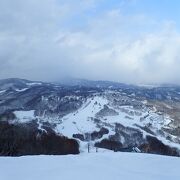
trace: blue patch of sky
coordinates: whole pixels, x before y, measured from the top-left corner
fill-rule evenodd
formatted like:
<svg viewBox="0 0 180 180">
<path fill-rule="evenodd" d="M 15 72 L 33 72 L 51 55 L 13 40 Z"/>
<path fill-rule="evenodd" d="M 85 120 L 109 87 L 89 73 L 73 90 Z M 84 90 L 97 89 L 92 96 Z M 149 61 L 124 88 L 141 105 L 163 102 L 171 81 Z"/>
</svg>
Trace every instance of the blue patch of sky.
<svg viewBox="0 0 180 180">
<path fill-rule="evenodd" d="M 176 25 L 177 28 L 180 28 L 180 20 L 179 22 L 180 14 L 180 0 L 100 0 L 96 2 L 96 6 L 86 10 L 86 11 L 78 13 L 78 12 L 66 22 L 64 23 L 69 27 L 73 29 L 78 29 L 86 27 L 86 26 L 91 19 L 101 16 L 104 13 L 108 11 L 120 9 L 121 13 L 124 15 L 128 16 L 139 15 L 143 15 L 153 19 L 158 22 L 173 21 Z"/>
</svg>

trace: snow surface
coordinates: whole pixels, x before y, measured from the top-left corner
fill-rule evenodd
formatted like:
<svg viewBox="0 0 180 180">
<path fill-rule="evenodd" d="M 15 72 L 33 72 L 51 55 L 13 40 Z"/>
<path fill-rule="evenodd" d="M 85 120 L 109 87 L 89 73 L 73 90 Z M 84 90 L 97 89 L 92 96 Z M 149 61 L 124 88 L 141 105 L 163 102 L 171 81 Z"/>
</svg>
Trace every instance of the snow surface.
<svg viewBox="0 0 180 180">
<path fill-rule="evenodd" d="M 26 85 L 30 86 L 37 85 L 42 85 L 42 83 L 38 82 L 34 82 L 30 83 L 26 83 Z"/>
<path fill-rule="evenodd" d="M 180 158 L 163 156 L 134 153 L 122 153 L 106 152 L 104 153 L 86 153 L 79 155 L 55 156 L 37 156 L 15 157 L 0 157 L 0 179 L 5 180 L 68 180 L 109 180 L 122 180 L 120 179 L 129 180 L 180 180 L 180 173 L 179 169 L 180 165 Z"/>
<path fill-rule="evenodd" d="M 30 88 L 24 88 L 22 89 L 15 89 L 15 91 L 19 92 L 23 92 L 29 89 Z"/>
<path fill-rule="evenodd" d="M 76 112 L 68 114 L 68 115 L 63 117 L 62 121 L 63 123 L 58 125 L 57 127 L 57 131 L 62 133 L 64 135 L 70 137 L 72 137 L 73 134 L 79 133 L 83 134 L 86 132 L 91 132 L 95 130 L 99 130 L 96 128 L 96 124 L 91 122 L 90 118 L 93 117 L 95 117 L 95 114 L 101 110 L 104 106 L 104 105 L 108 103 L 108 101 L 102 97 L 97 97 L 99 96 L 92 98 L 88 99 L 86 103 Z"/>
<path fill-rule="evenodd" d="M 0 93 L 1 94 L 5 93 L 7 91 L 5 90 L 1 90 Z"/>
<path fill-rule="evenodd" d="M 25 123 L 31 121 L 33 118 L 34 120 L 34 112 L 36 111 L 32 110 L 29 110 L 31 111 L 14 111 L 14 113 L 16 116 L 16 117 L 20 123 Z"/>
</svg>

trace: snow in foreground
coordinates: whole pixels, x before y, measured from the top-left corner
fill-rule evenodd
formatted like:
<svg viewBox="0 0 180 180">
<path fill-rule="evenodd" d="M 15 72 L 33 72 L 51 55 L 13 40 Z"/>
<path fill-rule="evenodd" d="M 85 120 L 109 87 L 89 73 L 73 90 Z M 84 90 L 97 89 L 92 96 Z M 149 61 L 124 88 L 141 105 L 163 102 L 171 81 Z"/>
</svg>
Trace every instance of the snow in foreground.
<svg viewBox="0 0 180 180">
<path fill-rule="evenodd" d="M 5 180 L 61 180 L 71 180 L 75 179 L 82 180 L 100 180 L 98 179 L 107 180 L 118 180 L 122 179 L 131 180 L 133 179 L 138 180 L 169 180 L 171 179 L 176 180 L 180 180 L 180 173 L 179 169 L 180 165 L 180 158 L 162 156 L 154 155 L 141 154 L 127 153 L 119 153 L 108 152 L 104 153 L 94 153 L 77 155 L 59 156 L 30 156 L 14 158 L 10 157 L 0 157 L 0 179 Z"/>
</svg>

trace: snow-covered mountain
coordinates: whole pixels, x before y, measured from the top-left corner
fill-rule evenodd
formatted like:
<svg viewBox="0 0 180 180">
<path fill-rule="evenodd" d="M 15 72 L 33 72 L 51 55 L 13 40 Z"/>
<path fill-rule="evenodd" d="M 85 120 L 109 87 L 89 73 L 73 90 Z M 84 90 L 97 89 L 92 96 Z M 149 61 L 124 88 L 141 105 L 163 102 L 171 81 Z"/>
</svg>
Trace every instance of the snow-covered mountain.
<svg viewBox="0 0 180 180">
<path fill-rule="evenodd" d="M 0 80 L 0 134 L 7 133 L 6 137 L 0 138 L 0 144 L 5 143 L 3 138 L 12 139 L 12 125 L 13 127 L 14 137 L 20 131 L 22 134 L 28 130 L 29 134 L 25 133 L 28 138 L 33 134 L 33 138 L 32 142 L 23 139 L 27 147 L 31 147 L 31 143 L 34 149 L 27 154 L 36 154 L 37 149 L 44 148 L 46 144 L 40 147 L 33 144 L 38 139 L 41 143 L 42 137 L 53 133 L 53 138 L 57 136 L 62 137 L 67 137 L 74 146 L 76 141 L 79 145 L 79 152 L 90 151 L 98 151 L 98 148 L 103 148 L 115 151 L 143 152 L 179 156 L 180 154 L 180 107 L 180 88 L 176 86 L 143 87 L 123 84 L 111 82 L 95 81 L 80 81 L 71 84 L 36 82 L 18 79 Z M 16 150 L 18 155 L 27 153 L 23 149 L 23 153 L 19 153 L 19 147 L 6 147 L 4 152 L 4 145 L 0 149 L 1 154 L 10 155 L 17 155 L 13 152 Z M 16 142 L 22 137 L 17 135 Z M 39 150 L 37 154 L 46 153 Z M 73 153 L 78 150 L 69 151 L 69 147 L 68 152 Z M 54 154 L 58 154 L 57 148 Z M 48 150 L 48 154 L 54 153 Z M 12 140 L 10 144 L 15 142 Z M 54 142 L 53 146 L 56 146 Z"/>
</svg>

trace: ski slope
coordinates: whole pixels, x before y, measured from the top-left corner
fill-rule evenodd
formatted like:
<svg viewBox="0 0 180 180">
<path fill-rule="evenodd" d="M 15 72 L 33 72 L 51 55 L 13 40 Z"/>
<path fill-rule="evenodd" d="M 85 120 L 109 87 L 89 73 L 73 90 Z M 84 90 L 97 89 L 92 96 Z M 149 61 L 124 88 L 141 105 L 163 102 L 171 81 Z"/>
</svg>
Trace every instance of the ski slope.
<svg viewBox="0 0 180 180">
<path fill-rule="evenodd" d="M 101 139 L 95 140 L 94 139 L 94 143 L 102 140 L 110 136 L 115 134 L 115 128 L 116 122 L 126 127 L 138 129 L 142 133 L 144 138 L 148 135 L 152 136 L 153 135 L 139 127 L 147 127 L 153 132 L 155 137 L 160 140 L 166 145 L 180 149 L 179 138 L 179 137 L 163 131 L 163 128 L 172 128 L 168 125 L 174 120 L 169 117 L 170 116 L 158 114 L 155 109 L 150 109 L 144 106 L 139 109 L 135 108 L 132 106 L 122 105 L 114 106 L 112 102 L 113 98 L 109 98 L 110 94 L 109 95 L 107 91 L 104 95 L 97 94 L 94 96 L 86 99 L 83 104 L 79 109 L 68 114 L 62 117 L 57 116 L 52 118 L 43 116 L 41 117 L 35 116 L 35 110 L 27 111 L 15 111 L 16 118 L 15 122 L 22 123 L 26 123 L 31 121 L 34 119 L 38 119 L 39 127 L 40 130 L 43 130 L 42 125 L 43 122 L 55 123 L 57 125 L 54 129 L 56 133 L 72 138 L 74 134 L 80 134 L 91 133 L 95 131 L 99 131 L 101 126 L 108 129 L 109 133 L 104 135 Z M 101 117 L 97 117 L 97 113 L 103 109 L 105 105 L 109 108 L 113 110 L 118 113 L 115 115 L 105 115 Z M 80 142 L 80 147 L 83 152 L 83 142 Z M 96 118 L 101 121 L 99 124 L 94 121 Z M 158 132 L 162 131 L 163 134 Z M 72 99 L 72 96 L 68 97 Z"/>
<path fill-rule="evenodd" d="M 79 110 L 74 113 L 71 113 L 66 116 L 63 117 L 62 121 L 63 123 L 57 126 L 57 132 L 61 132 L 62 134 L 71 138 L 73 134 L 79 133 L 83 134 L 86 132 L 91 132 L 98 129 L 96 126 L 89 118 L 94 117 L 95 117 L 96 113 L 100 111 L 103 107 L 104 105 L 108 103 L 109 102 L 105 99 L 101 97 L 96 97 L 92 99 L 91 98 L 87 100 L 87 101 Z M 95 103 L 98 102 L 97 104 Z"/>
<path fill-rule="evenodd" d="M 0 179 L 5 180 L 68 180 L 100 180 L 119 180 L 123 179 L 128 180 L 180 180 L 180 173 L 179 169 L 180 165 L 180 158 L 145 154 L 125 153 L 102 152 L 100 153 L 84 153 L 79 155 L 57 156 L 37 156 L 15 157 L 0 157 Z"/>
</svg>

